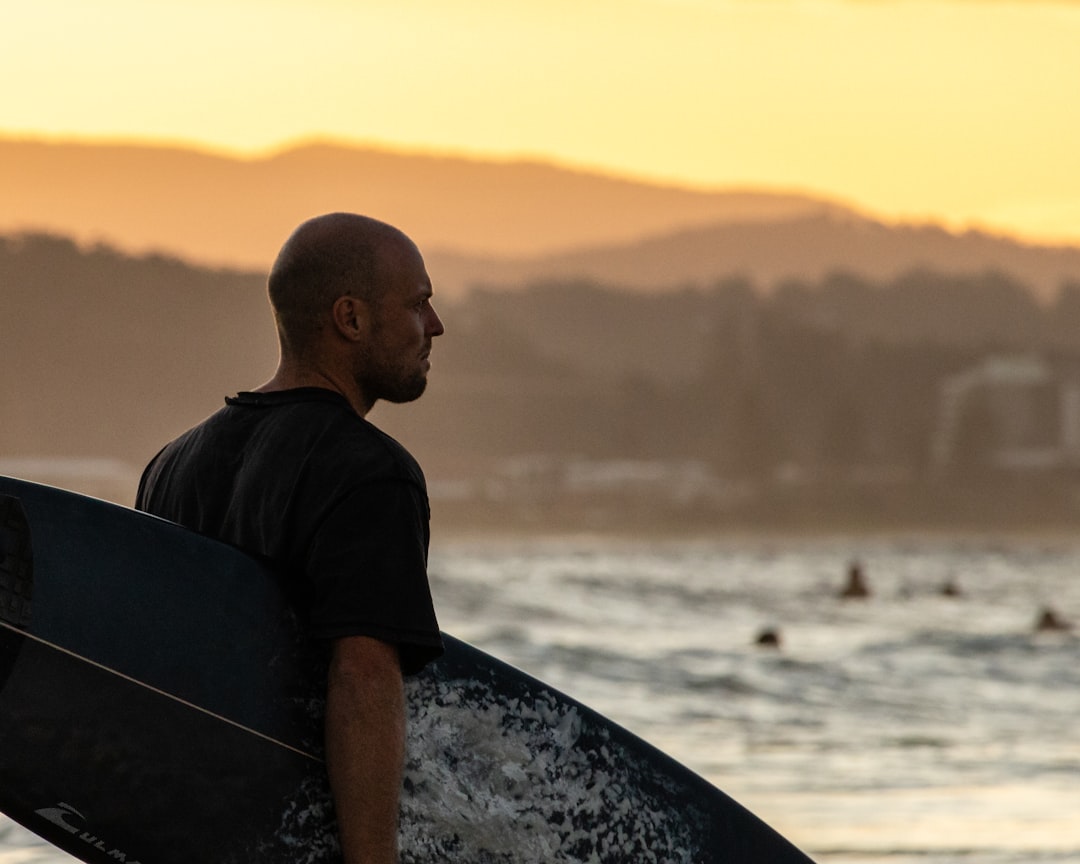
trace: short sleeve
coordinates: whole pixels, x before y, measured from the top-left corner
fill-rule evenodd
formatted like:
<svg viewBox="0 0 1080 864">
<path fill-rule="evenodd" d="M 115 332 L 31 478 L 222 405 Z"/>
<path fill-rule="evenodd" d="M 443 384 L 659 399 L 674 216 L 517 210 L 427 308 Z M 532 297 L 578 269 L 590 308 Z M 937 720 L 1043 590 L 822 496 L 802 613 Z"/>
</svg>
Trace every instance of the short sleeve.
<svg viewBox="0 0 1080 864">
<path fill-rule="evenodd" d="M 442 653 L 442 644 L 427 577 L 428 520 L 426 495 L 413 483 L 403 480 L 382 480 L 361 485 L 332 507 L 315 530 L 309 551 L 306 575 L 310 590 L 310 632 L 315 638 L 334 639 L 360 634 L 398 645 L 404 673 L 411 674 Z"/>
</svg>

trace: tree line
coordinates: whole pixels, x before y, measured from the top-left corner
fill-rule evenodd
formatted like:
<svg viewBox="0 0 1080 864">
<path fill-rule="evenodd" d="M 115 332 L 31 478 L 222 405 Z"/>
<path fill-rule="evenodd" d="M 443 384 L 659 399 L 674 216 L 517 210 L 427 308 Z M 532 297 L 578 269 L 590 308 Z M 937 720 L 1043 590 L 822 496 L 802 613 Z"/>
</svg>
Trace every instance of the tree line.
<svg viewBox="0 0 1080 864">
<path fill-rule="evenodd" d="M 457 301 L 437 304 L 448 331 L 435 345 L 429 392 L 412 407 L 379 406 L 373 418 L 415 450 L 433 479 L 480 475 L 504 460 L 537 454 L 556 459 L 681 461 L 699 463 L 721 480 L 774 490 L 786 479 L 804 479 L 789 488 L 831 488 L 844 477 L 900 478 L 907 488 L 933 486 L 935 507 L 969 486 L 977 500 L 985 483 L 1037 482 L 1002 477 L 972 459 L 943 488 L 932 448 L 941 423 L 943 383 L 993 356 L 1036 355 L 1066 376 L 1080 367 L 1080 284 L 1066 283 L 1051 302 L 1041 302 L 1020 282 L 995 272 L 958 276 L 918 270 L 884 283 L 844 272 L 813 280 L 757 285 L 736 275 L 684 290 L 651 293 L 596 281 L 564 280 L 475 288 Z M 130 257 L 107 247 L 82 248 L 62 237 L 0 238 L 0 413 L 0 456 L 109 456 L 140 465 L 166 440 L 216 409 L 224 396 L 259 384 L 271 374 L 277 353 L 261 274 L 200 269 L 162 256 Z M 992 417 L 961 423 L 959 450 L 975 452 Z M 1038 477 L 1039 488 L 1067 498 L 1073 478 L 1060 471 Z"/>
</svg>

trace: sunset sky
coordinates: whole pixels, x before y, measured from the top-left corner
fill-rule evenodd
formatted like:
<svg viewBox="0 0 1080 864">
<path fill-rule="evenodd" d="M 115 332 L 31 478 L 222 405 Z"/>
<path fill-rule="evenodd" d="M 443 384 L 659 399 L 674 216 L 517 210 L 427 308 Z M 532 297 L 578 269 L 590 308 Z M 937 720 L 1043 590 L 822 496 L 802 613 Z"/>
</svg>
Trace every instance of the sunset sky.
<svg viewBox="0 0 1080 864">
<path fill-rule="evenodd" d="M 971 225 L 1015 232 L 1026 238 L 1080 242 L 1080 2 L 985 0 L 151 0 L 0 0 L 0 136 L 180 141 L 246 155 L 313 138 L 483 156 L 536 158 L 639 178 L 718 188 L 733 186 L 805 191 L 828 196 L 891 219 L 935 219 L 957 228 Z"/>
</svg>

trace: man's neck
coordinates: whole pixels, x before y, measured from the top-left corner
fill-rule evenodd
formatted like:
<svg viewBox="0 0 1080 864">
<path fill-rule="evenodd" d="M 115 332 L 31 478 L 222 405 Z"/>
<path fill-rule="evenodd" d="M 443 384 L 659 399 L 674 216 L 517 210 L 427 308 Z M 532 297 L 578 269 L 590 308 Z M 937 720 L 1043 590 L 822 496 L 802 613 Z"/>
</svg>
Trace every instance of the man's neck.
<svg viewBox="0 0 1080 864">
<path fill-rule="evenodd" d="M 257 392 L 270 392 L 307 387 L 317 387 L 338 393 L 346 399 L 359 416 L 365 417 L 372 406 L 363 396 L 358 386 L 348 376 L 336 375 L 325 370 L 310 369 L 281 365 L 270 380 L 254 390 Z"/>
</svg>

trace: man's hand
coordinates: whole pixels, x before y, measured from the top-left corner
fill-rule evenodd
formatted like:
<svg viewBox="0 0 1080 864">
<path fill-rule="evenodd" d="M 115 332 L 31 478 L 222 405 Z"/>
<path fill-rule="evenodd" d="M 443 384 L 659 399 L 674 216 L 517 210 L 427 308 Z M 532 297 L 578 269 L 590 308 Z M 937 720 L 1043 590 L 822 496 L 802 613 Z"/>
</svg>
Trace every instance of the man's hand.
<svg viewBox="0 0 1080 864">
<path fill-rule="evenodd" d="M 327 768 L 336 811 L 344 864 L 397 864 L 397 828 L 405 742 L 405 712 L 403 684 L 397 647 L 375 639 L 358 636 L 335 640 L 329 667 L 325 731 Z"/>
</svg>

